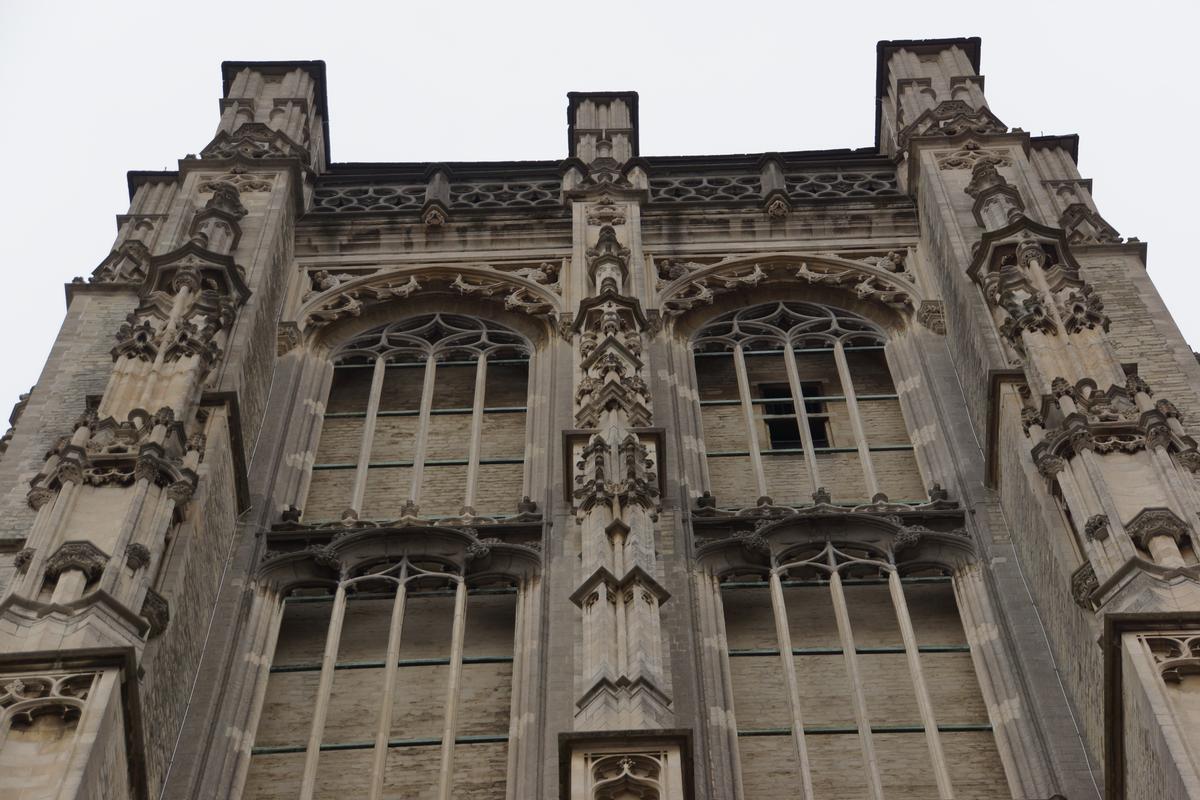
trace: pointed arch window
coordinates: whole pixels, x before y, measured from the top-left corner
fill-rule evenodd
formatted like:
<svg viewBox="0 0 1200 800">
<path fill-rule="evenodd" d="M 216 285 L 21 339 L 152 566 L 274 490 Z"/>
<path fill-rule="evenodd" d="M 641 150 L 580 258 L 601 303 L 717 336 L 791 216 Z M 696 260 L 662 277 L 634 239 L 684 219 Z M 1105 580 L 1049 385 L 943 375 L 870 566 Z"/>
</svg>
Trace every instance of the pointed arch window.
<svg viewBox="0 0 1200 800">
<path fill-rule="evenodd" d="M 822 491 L 839 503 L 860 504 L 887 497 L 895 501 L 923 500 L 925 493 L 897 393 L 885 358 L 886 335 L 874 322 L 846 310 L 804 302 L 778 302 L 738 310 L 710 322 L 693 337 L 692 345 L 705 442 L 708 488 L 723 506 L 744 507 L 766 502 L 800 506 Z"/>
<path fill-rule="evenodd" d="M 988 709 L 996 703 L 993 689 L 977 678 L 973 641 L 966 632 L 987 625 L 991 616 L 964 531 L 903 527 L 849 513 L 839 522 L 799 519 L 768 524 L 750 539 L 744 535 L 703 545 L 697 556 L 709 566 L 726 686 L 742 793 L 745 800 L 773 796 L 782 775 L 792 779 L 796 797 L 999 798 L 1011 796 Z"/>
<path fill-rule="evenodd" d="M 404 319 L 354 337 L 335 352 L 333 377 L 304 510 L 306 522 L 346 518 L 384 520 L 402 517 L 503 516 L 514 513 L 523 488 L 530 343 L 515 331 L 489 320 L 452 314 L 428 314 Z"/>
</svg>

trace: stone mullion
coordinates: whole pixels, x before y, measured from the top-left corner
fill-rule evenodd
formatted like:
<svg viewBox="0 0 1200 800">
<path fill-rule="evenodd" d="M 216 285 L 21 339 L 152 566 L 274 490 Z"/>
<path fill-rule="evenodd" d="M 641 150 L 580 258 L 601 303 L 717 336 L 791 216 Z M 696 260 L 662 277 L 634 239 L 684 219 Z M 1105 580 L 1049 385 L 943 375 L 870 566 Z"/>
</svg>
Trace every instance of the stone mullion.
<svg viewBox="0 0 1200 800">
<path fill-rule="evenodd" d="M 516 740 L 509 743 L 510 752 L 515 752 L 513 793 L 506 800 L 518 800 L 535 795 L 542 766 L 537 729 L 541 704 L 541 685 L 539 672 L 542 662 L 540 655 L 542 598 L 540 576 L 534 575 L 525 579 L 522 590 L 524 594 L 523 609 L 522 655 L 520 673 L 514 667 L 514 683 L 521 685 L 521 702 L 516 714 L 518 720 Z"/>
<path fill-rule="evenodd" d="M 418 513 L 426 452 L 428 443 L 431 410 L 434 392 L 437 360 L 433 355 L 428 355 L 425 362 L 424 376 L 417 431 L 415 441 L 409 499 L 412 515 Z"/>
<path fill-rule="evenodd" d="M 304 504 L 312 475 L 312 468 L 323 428 L 324 412 L 331 388 L 334 370 L 332 362 L 305 354 L 297 356 L 302 359 L 301 376 L 295 389 L 300 402 L 294 407 L 299 413 L 298 424 L 289 427 L 281 461 L 284 473 L 276 488 L 276 497 L 281 507 L 294 506 L 299 508 Z"/>
<path fill-rule="evenodd" d="M 519 767 L 519 746 L 522 738 L 522 723 L 523 699 L 529 689 L 522 679 L 524 670 L 526 631 L 525 608 L 528 589 L 528 579 L 522 579 L 517 590 L 514 615 L 513 659 L 511 681 L 510 715 L 508 737 L 506 783 L 505 796 L 506 800 L 516 800 L 517 774 Z"/>
<path fill-rule="evenodd" d="M 809 475 L 810 491 L 815 494 L 821 486 L 818 465 L 809 423 L 807 408 L 804 401 L 797 363 L 792 342 L 787 342 L 783 348 L 785 364 L 798 427 L 800 432 L 805 459 Z"/>
<path fill-rule="evenodd" d="M 770 502 L 768 489 L 757 430 L 757 424 L 751 396 L 743 348 L 740 343 L 735 345 L 733 353 L 740 402 L 747 431 L 747 439 L 751 462 L 758 493 L 758 503 Z"/>
<path fill-rule="evenodd" d="M 146 503 L 151 481 L 147 478 L 138 478 L 135 483 L 130 501 L 119 528 L 112 552 L 101 577 L 100 587 L 111 594 L 115 594 L 114 590 L 124 570 L 126 548 L 136 534 L 137 529 L 146 511 Z"/>
<path fill-rule="evenodd" d="M 134 543 L 145 544 L 149 553 L 149 560 L 145 566 L 139 569 L 137 579 L 127 582 L 124 587 L 114 586 L 113 594 L 129 608 L 140 608 L 146 589 L 152 587 L 157 567 L 164 561 L 163 557 L 166 549 L 166 536 L 172 526 L 177 506 L 169 491 L 160 489 L 147 525 L 140 524 L 146 519 L 146 514 L 141 515 L 138 526 L 130 529 L 127 539 L 122 531 L 122 541 L 110 559 L 110 565 L 116 562 L 120 571 L 128 565 L 128 545 Z M 149 531 L 149 536 L 138 534 L 143 531 Z M 118 570 L 113 579 L 122 574 Z"/>
<path fill-rule="evenodd" d="M 698 471 L 698 485 L 711 493 L 712 489 L 704 440 L 704 428 L 702 408 L 699 404 L 700 396 L 694 353 L 688 348 L 672 340 L 672 355 L 678 369 L 681 364 L 686 369 L 692 398 L 689 409 L 694 443 L 692 455 Z"/>
<path fill-rule="evenodd" d="M 465 515 L 475 515 L 476 511 L 474 507 L 478 481 L 483 419 L 485 405 L 487 370 L 487 352 L 479 354 L 476 370 L 471 424 L 469 436 L 469 447 L 465 499 L 461 513 Z"/>
<path fill-rule="evenodd" d="M 542 349 L 543 357 L 539 357 L 538 352 L 531 353 L 528 363 L 524 441 L 524 451 L 525 455 L 522 473 L 522 497 L 535 498 L 537 503 L 545 503 L 544 499 L 534 487 L 546 484 L 544 463 L 547 459 L 530 457 L 535 451 L 535 445 L 543 440 L 538 435 L 537 426 L 546 425 L 546 436 L 550 437 L 552 430 L 548 427 L 552 422 L 552 416 L 548 410 L 548 403 L 543 402 L 552 395 L 550 388 L 542 384 L 549 370 L 545 362 L 552 358 L 550 349 Z M 535 465 L 540 470 L 535 480 L 534 471 Z"/>
<path fill-rule="evenodd" d="M 378 355 L 375 360 L 366 413 L 363 424 L 351 498 L 349 508 L 356 516 L 363 514 L 363 505 L 368 477 L 378 413 L 387 364 L 384 356 Z"/>
<path fill-rule="evenodd" d="M 1002 627 L 992 608 L 980 564 L 970 563 L 956 570 L 953 577 L 953 586 L 962 624 L 967 637 L 972 662 L 993 729 L 993 735 L 1013 797 L 1040 797 L 1049 795 L 1053 790 L 1046 778 L 1040 736 L 1023 706 L 1023 696 L 1010 660 L 998 633 Z"/>
<path fill-rule="evenodd" d="M 793 749 L 800 781 L 800 800 L 813 800 L 813 786 L 810 761 L 808 755 L 801 710 L 799 684 L 795 666 L 790 630 L 779 568 L 772 568 L 770 575 L 770 591 L 779 653 L 783 670 L 791 719 Z"/>
<path fill-rule="evenodd" d="M 465 578 L 459 578 L 456 589 L 452 629 L 452 638 L 441 747 L 438 800 L 452 800 L 458 705 L 461 686 L 463 649 L 464 648 L 467 589 Z"/>
<path fill-rule="evenodd" d="M 874 800 L 883 800 L 883 792 L 864 691 L 858 664 L 850 618 L 840 575 L 832 561 L 831 556 L 830 588 L 839 635 L 851 690 L 851 698 L 860 741 L 870 797 Z"/>
<path fill-rule="evenodd" d="M 924 678 L 918 644 L 898 571 L 894 568 L 889 570 L 888 581 L 890 594 L 900 630 L 916 699 L 923 726 L 940 800 L 953 800 L 954 792 L 941 742 L 933 707 Z"/>
<path fill-rule="evenodd" d="M 64 520 L 74 509 L 81 487 L 73 481 L 68 480 L 62 484 L 55 494 L 38 513 L 26 542 L 42 545 L 35 548 L 22 580 L 11 580 L 6 594 L 23 594 L 27 596 L 36 596 L 43 583 L 45 562 L 52 554 L 52 548 L 61 543 L 54 541 L 55 532 L 61 529 Z"/>
<path fill-rule="evenodd" d="M 722 688 L 722 697 L 725 710 L 725 729 L 734 790 L 735 800 L 744 800 L 744 794 L 737 729 L 727 631 L 719 578 L 715 574 L 707 576 L 708 588 L 712 599 Z"/>
<path fill-rule="evenodd" d="M 866 434 L 862 421 L 850 370 L 842 341 L 838 340 L 834 344 L 834 356 L 851 426 L 859 456 L 869 499 L 874 502 L 880 493 Z"/>
<path fill-rule="evenodd" d="M 234 702 L 234 708 L 247 710 L 243 731 L 257 731 L 270 678 L 270 665 L 277 643 L 285 606 L 283 599 L 272 588 L 255 587 L 248 618 L 249 622 L 245 635 L 245 662 L 252 671 L 251 679 L 243 683 Z M 228 797 L 241 797 L 252 758 L 254 736 L 245 735 L 240 738 L 234 757 L 235 762 L 228 780 Z"/>
<path fill-rule="evenodd" d="M 1064 465 L 1064 469 L 1055 476 L 1068 508 L 1072 512 L 1077 526 L 1086 522 L 1090 515 L 1090 511 L 1099 508 L 1108 516 L 1110 529 L 1114 534 L 1118 531 L 1123 531 L 1115 506 L 1093 492 L 1089 502 L 1071 467 Z M 1135 551 L 1131 542 L 1127 536 L 1112 535 L 1103 540 L 1086 538 L 1082 545 L 1089 554 L 1089 560 L 1096 566 L 1090 554 L 1097 554 L 1101 556 L 1101 569 L 1100 580 L 1106 579 L 1114 570 L 1116 566 L 1135 555 Z M 1095 489 L 1089 485 L 1087 489 Z"/>
<path fill-rule="evenodd" d="M 320 748 L 329 706 L 346 604 L 346 588 L 344 582 L 339 582 L 332 606 L 322 661 L 309 738 L 306 748 L 300 795 L 300 800 L 313 800 L 316 784 Z"/>
<path fill-rule="evenodd" d="M 957 481 L 955 466 L 945 447 L 935 446 L 941 440 L 930 433 L 941 429 L 941 419 L 937 398 L 930 403 L 920 396 L 932 382 L 919 338 L 931 339 L 935 334 L 922 334 L 914 330 L 902 336 L 891 338 L 885 347 L 885 354 L 903 415 L 912 424 L 906 424 L 919 467 L 923 466 L 922 475 L 930 483 L 937 482 L 954 494 Z"/>
<path fill-rule="evenodd" d="M 370 800 L 380 800 L 383 796 L 388 748 L 391 730 L 401 641 L 407 594 L 407 561 L 404 561 L 398 577 L 389 628 L 384 671 L 384 685 L 380 703 L 380 709 L 373 755 L 370 795 Z"/>
</svg>

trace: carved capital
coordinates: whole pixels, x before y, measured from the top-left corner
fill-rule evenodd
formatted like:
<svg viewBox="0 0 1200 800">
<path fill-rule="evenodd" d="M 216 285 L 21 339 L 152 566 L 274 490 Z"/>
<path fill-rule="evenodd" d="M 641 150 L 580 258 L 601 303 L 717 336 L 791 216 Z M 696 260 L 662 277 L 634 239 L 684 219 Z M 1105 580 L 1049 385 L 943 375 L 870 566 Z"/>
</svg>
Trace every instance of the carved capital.
<svg viewBox="0 0 1200 800">
<path fill-rule="evenodd" d="M 144 567 L 149 563 L 151 555 L 149 550 L 144 544 L 138 543 L 130 543 L 126 549 L 126 564 L 132 569 L 136 571 Z"/>
<path fill-rule="evenodd" d="M 1090 597 L 1098 587 L 1099 583 L 1093 567 L 1090 563 L 1086 563 L 1072 574 L 1071 581 L 1071 592 L 1075 603 L 1084 609 L 1090 611 L 1094 609 Z"/>
<path fill-rule="evenodd" d="M 147 589 L 140 615 L 150 623 L 149 637 L 154 638 L 162 634 L 169 623 L 170 618 L 168 601 L 152 589 Z"/>
<path fill-rule="evenodd" d="M 167 495 L 174 503 L 177 508 L 186 505 L 192 497 L 195 488 L 190 481 L 184 480 L 179 480 L 171 483 L 167 489 Z"/>
<path fill-rule="evenodd" d="M 13 560 L 13 566 L 19 574 L 24 574 L 27 570 L 36 551 L 34 548 L 26 547 L 16 553 Z"/>
<path fill-rule="evenodd" d="M 1109 532 L 1108 528 L 1109 522 L 1107 515 L 1101 514 L 1097 514 L 1088 518 L 1084 526 L 1085 537 L 1089 540 L 1093 540 L 1102 541 L 1108 538 Z"/>
<path fill-rule="evenodd" d="M 917 319 L 923 326 L 940 335 L 945 335 L 946 331 L 944 303 L 939 300 L 923 300 L 918 308 Z"/>
<path fill-rule="evenodd" d="M 1044 478 L 1052 479 L 1060 472 L 1064 470 L 1066 465 L 1065 461 L 1060 457 L 1047 452 L 1043 452 L 1036 458 L 1036 464 L 1039 472 Z"/>
<path fill-rule="evenodd" d="M 1167 536 L 1177 542 L 1190 533 L 1190 526 L 1169 509 L 1157 507 L 1143 509 L 1124 526 L 1127 533 L 1141 549 L 1148 549 L 1149 540 L 1158 536 Z"/>
<path fill-rule="evenodd" d="M 56 579 L 64 572 L 72 570 L 83 572 L 90 581 L 98 578 L 108 561 L 108 556 L 90 542 L 84 541 L 65 542 L 46 562 L 45 573 L 48 577 Z"/>
<path fill-rule="evenodd" d="M 30 507 L 35 510 L 39 510 L 56 496 L 57 492 L 47 487 L 34 487 L 27 493 L 27 501 Z"/>
</svg>

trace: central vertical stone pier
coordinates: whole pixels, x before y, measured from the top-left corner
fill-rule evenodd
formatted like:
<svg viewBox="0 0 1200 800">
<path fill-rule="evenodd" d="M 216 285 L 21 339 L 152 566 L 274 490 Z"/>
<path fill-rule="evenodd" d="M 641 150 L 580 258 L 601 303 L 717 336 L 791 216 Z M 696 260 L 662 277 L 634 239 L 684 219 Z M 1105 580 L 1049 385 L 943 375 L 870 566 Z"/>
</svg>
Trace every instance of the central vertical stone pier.
<svg viewBox="0 0 1200 800">
<path fill-rule="evenodd" d="M 563 179 L 564 193 L 572 206 L 574 233 L 573 269 L 568 281 L 573 317 L 568 324 L 574 351 L 573 505 L 581 536 L 580 581 L 571 598 L 581 611 L 582 657 L 576 679 L 575 731 L 609 731 L 668 728 L 674 722 L 661 636 L 660 607 L 670 597 L 658 581 L 655 534 L 659 493 L 655 451 L 648 433 L 654 417 L 645 377 L 644 344 L 653 324 L 643 310 L 639 213 L 649 188 L 646 172 L 637 159 L 637 95 L 632 93 L 573 93 L 569 96 L 570 154 Z"/>
</svg>

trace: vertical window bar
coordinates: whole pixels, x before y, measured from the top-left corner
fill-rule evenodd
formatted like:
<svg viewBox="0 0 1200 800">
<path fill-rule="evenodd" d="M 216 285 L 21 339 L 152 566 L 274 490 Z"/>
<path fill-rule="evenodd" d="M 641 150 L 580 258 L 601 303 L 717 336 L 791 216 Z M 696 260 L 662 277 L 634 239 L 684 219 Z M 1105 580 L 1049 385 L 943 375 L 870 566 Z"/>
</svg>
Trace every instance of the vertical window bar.
<svg viewBox="0 0 1200 800">
<path fill-rule="evenodd" d="M 829 547 L 830 586 L 838 630 L 850 684 L 854 713 L 859 735 L 871 800 L 883 800 L 883 793 L 867 708 L 858 666 L 848 609 L 834 551 Z"/>
<path fill-rule="evenodd" d="M 450 663 L 450 672 L 447 685 L 446 704 L 441 745 L 440 787 L 438 795 L 439 800 L 452 800 L 457 714 L 462 672 L 462 660 L 464 645 L 467 590 L 465 579 L 459 578 L 455 596 Z"/>
<path fill-rule="evenodd" d="M 796 417 L 809 476 L 810 490 L 814 495 L 820 486 L 819 472 L 806 405 L 803 395 L 795 354 L 791 342 L 786 342 L 784 348 L 785 364 Z"/>
<path fill-rule="evenodd" d="M 528 690 L 522 678 L 526 656 L 524 644 L 526 633 L 525 617 L 526 594 L 528 590 L 528 582 L 523 579 L 519 584 L 515 602 L 514 624 L 513 659 L 511 678 L 511 690 L 505 797 L 511 798 L 516 796 L 516 773 L 518 768 L 517 755 L 520 748 L 521 730 L 520 723 L 523 695 Z"/>
<path fill-rule="evenodd" d="M 464 505 L 460 513 L 464 515 L 475 515 L 475 499 L 478 476 L 482 434 L 483 412 L 485 401 L 487 370 L 487 354 L 483 353 L 478 356 L 473 403 L 472 418 L 470 432 L 468 462 Z"/>
<path fill-rule="evenodd" d="M 430 417 L 435 383 L 437 359 L 431 354 L 426 357 L 418 426 L 415 441 L 409 501 L 414 508 L 413 514 L 418 513 L 419 507 L 424 465 L 430 426 Z"/>
<path fill-rule="evenodd" d="M 860 414 L 850 371 L 841 339 L 835 341 L 834 352 L 839 378 L 860 460 L 868 495 L 873 502 L 880 494 L 867 439 Z"/>
<path fill-rule="evenodd" d="M 300 796 L 300 800 L 312 800 L 315 790 L 320 747 L 329 706 L 335 666 L 339 649 L 346 602 L 345 582 L 340 582 L 336 591 L 329 621 L 309 739 L 307 744 Z"/>
<path fill-rule="evenodd" d="M 389 740 L 391 731 L 392 719 L 402 632 L 406 601 L 408 564 L 405 560 L 401 566 L 390 622 L 384 677 L 384 685 L 380 706 L 380 711 L 373 757 L 370 800 L 382 800 Z"/>
<path fill-rule="evenodd" d="M 800 800 L 813 800 L 813 789 L 810 765 L 806 745 L 801 710 L 798 681 L 795 666 L 786 608 L 780 576 L 778 569 L 772 569 L 770 576 L 770 589 L 778 646 L 783 667 L 790 708 L 793 746 L 801 781 Z"/>
<path fill-rule="evenodd" d="M 741 343 L 734 345 L 733 352 L 740 399 L 747 430 L 749 452 L 758 490 L 758 497 L 760 504 L 769 496 L 757 432 L 754 410 L 751 397 L 744 355 Z"/>
<path fill-rule="evenodd" d="M 355 474 L 350 507 L 356 514 L 362 514 L 368 475 L 369 464 L 374 441 L 377 417 L 386 370 L 386 359 L 381 355 L 376 357 L 365 418 L 363 428 Z"/>
<path fill-rule="evenodd" d="M 952 800 L 954 794 L 943 751 L 932 705 L 923 676 L 918 646 L 898 571 L 891 569 L 888 578 L 889 589 L 904 644 L 905 652 L 930 755 L 940 800 Z"/>
<path fill-rule="evenodd" d="M 714 608 L 722 679 L 724 686 L 724 703 L 729 712 L 726 724 L 731 755 L 730 759 L 734 782 L 735 800 L 743 800 L 744 792 L 742 777 L 741 758 L 737 733 L 736 711 L 734 702 L 732 673 L 729 658 L 729 644 L 719 577 L 710 574 L 709 579 Z"/>
</svg>

